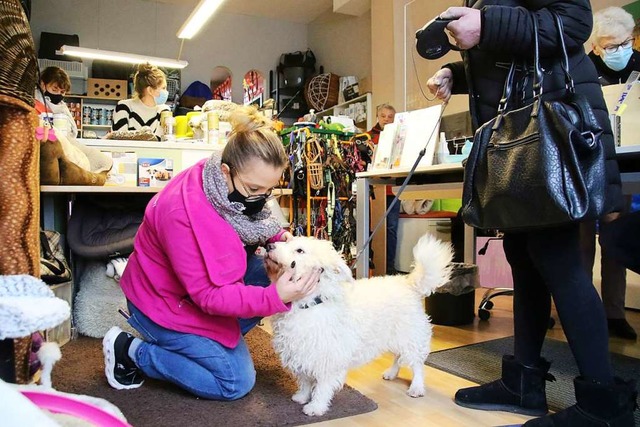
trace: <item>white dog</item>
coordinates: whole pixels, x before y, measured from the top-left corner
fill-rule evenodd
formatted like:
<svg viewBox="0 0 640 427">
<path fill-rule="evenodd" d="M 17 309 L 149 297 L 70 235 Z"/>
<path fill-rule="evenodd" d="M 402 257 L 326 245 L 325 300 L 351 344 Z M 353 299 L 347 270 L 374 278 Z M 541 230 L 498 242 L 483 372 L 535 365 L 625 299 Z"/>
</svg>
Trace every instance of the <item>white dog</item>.
<svg viewBox="0 0 640 427">
<path fill-rule="evenodd" d="M 423 396 L 425 392 L 423 368 L 430 349 L 431 325 L 423 307 L 422 298 L 448 281 L 451 271 L 452 250 L 450 246 L 427 234 L 421 238 L 413 250 L 416 265 L 410 274 L 354 280 L 350 270 L 330 242 L 306 237 L 297 237 L 288 242 L 275 243 L 264 258 L 270 277 L 275 280 L 285 269 L 293 268 L 295 275 L 320 267 L 324 269 L 314 294 L 291 304 L 291 311 L 273 316 L 273 345 L 284 366 L 296 376 L 298 389 L 291 399 L 304 405 L 303 412 L 310 416 L 326 414 L 334 394 L 342 388 L 349 369 L 365 364 L 387 351 L 395 355 L 394 363 L 383 375 L 383 379 L 392 380 L 396 378 L 401 364 L 409 365 L 414 375 L 407 393 L 411 397 Z"/>
</svg>

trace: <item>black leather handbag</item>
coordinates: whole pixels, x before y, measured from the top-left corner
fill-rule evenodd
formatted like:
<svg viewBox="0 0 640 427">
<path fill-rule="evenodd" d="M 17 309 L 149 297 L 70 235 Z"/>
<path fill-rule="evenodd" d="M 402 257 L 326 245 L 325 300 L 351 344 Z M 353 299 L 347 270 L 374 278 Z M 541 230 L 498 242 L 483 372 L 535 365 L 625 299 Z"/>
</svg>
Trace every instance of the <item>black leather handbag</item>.
<svg viewBox="0 0 640 427">
<path fill-rule="evenodd" d="M 575 92 L 565 45 L 561 18 L 554 14 L 562 49 L 561 65 L 565 76 L 566 91 L 562 96 L 551 100 L 541 100 L 543 76 L 539 60 L 538 22 L 533 16 L 534 38 L 534 54 L 533 103 L 511 111 L 507 106 L 512 95 L 516 61 L 512 62 L 506 81 L 496 117 L 479 128 L 474 135 L 473 147 L 465 167 L 462 216 L 467 224 L 476 228 L 520 231 L 560 225 L 580 220 L 595 219 L 603 214 L 606 187 L 604 148 L 601 139 L 603 128 L 599 125 L 586 97 Z"/>
</svg>

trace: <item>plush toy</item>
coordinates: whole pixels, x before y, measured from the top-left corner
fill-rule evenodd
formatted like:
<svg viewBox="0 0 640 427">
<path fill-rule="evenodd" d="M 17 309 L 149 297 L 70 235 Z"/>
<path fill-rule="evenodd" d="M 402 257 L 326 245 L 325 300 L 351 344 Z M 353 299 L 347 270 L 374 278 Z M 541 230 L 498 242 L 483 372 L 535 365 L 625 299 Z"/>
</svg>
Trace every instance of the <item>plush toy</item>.
<svg viewBox="0 0 640 427">
<path fill-rule="evenodd" d="M 95 148 L 82 145 L 73 138 L 55 134 L 55 129 L 45 122 L 36 128 L 36 138 L 40 144 L 40 179 L 41 185 L 104 185 L 107 173 L 112 168 L 112 160 Z"/>
<path fill-rule="evenodd" d="M 47 121 L 42 124 L 36 128 L 36 139 L 39 141 L 49 141 L 53 142 L 57 141 L 57 137 L 55 131 L 55 129 L 50 126 Z"/>
<path fill-rule="evenodd" d="M 343 131 L 345 127 L 343 124 L 339 123 L 327 123 L 323 120 L 322 119 L 319 123 L 320 128 L 323 129 L 331 130 L 336 131 Z"/>
</svg>

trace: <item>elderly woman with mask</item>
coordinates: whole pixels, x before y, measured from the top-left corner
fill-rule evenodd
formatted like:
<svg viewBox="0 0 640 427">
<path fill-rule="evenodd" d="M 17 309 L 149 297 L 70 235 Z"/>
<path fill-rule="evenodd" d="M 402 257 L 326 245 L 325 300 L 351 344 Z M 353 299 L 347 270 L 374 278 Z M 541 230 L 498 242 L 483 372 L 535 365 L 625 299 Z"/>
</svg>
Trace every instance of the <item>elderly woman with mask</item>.
<svg viewBox="0 0 640 427">
<path fill-rule="evenodd" d="M 633 49 L 634 41 L 633 31 L 635 23 L 631 14 L 619 7 L 611 6 L 594 13 L 594 23 L 591 38 L 592 51 L 588 55 L 595 65 L 602 85 L 625 83 L 632 71 L 640 71 L 640 52 Z"/>
</svg>

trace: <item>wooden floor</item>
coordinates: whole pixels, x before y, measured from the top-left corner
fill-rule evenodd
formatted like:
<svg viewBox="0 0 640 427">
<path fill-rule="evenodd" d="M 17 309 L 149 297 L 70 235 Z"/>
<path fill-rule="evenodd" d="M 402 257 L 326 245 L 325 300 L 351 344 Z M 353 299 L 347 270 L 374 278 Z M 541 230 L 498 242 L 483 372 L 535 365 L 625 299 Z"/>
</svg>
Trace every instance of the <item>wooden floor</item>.
<svg viewBox="0 0 640 427">
<path fill-rule="evenodd" d="M 474 383 L 433 368 L 426 367 L 425 378 L 427 393 L 423 398 L 412 398 L 405 395 L 411 373 L 405 368 L 402 369 L 398 379 L 394 381 L 386 381 L 381 378 L 383 371 L 391 365 L 391 355 L 385 355 L 365 366 L 350 372 L 347 383 L 377 403 L 379 409 L 370 413 L 347 418 L 314 424 L 319 427 L 346 427 L 433 426 L 437 427 L 462 426 L 500 426 L 512 424 L 520 424 L 530 418 L 503 412 L 487 412 L 463 408 L 454 404 L 452 400 L 456 391 L 460 388 L 474 385 Z M 510 296 L 501 296 L 493 300 L 495 304 L 489 321 L 480 321 L 477 316 L 473 324 L 461 327 L 434 326 L 434 334 L 432 342 L 432 351 L 447 349 L 503 337 L 511 336 L 513 327 L 511 306 L 512 300 Z M 634 357 L 640 358 L 640 343 L 611 337 L 610 342 L 611 351 Z M 640 331 L 640 313 L 636 311 L 627 311 L 627 318 L 636 331 Z M 565 339 L 561 329 L 557 324 L 547 335 L 556 339 Z M 476 299 L 478 302 L 485 290 L 477 290 Z"/>
</svg>

